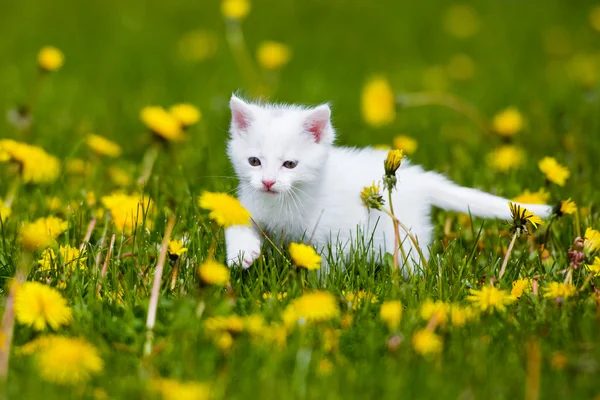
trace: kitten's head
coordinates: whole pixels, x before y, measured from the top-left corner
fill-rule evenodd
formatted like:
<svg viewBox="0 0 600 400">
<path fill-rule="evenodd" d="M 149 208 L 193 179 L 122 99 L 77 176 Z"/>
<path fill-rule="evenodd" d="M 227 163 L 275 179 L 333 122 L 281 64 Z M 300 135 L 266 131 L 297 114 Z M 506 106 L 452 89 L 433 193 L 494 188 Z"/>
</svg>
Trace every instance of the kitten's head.
<svg viewBox="0 0 600 400">
<path fill-rule="evenodd" d="M 317 180 L 327 159 L 328 153 L 333 143 L 335 134 L 330 122 L 330 108 L 326 103 L 313 108 L 303 108 L 295 106 L 249 104 L 233 95 L 230 102 L 232 115 L 228 153 L 237 175 L 242 184 L 263 193 L 271 195 L 284 194 L 304 183 L 309 183 Z"/>
</svg>

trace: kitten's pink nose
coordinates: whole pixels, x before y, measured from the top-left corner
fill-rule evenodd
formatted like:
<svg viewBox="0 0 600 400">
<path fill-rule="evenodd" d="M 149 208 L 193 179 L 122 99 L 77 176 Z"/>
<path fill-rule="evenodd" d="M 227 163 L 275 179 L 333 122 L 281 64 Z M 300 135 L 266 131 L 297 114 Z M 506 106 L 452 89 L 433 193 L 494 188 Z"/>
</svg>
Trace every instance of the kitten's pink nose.
<svg viewBox="0 0 600 400">
<path fill-rule="evenodd" d="M 275 181 L 268 181 L 262 180 L 263 185 L 265 186 L 267 190 L 270 190 L 271 188 L 275 183 Z"/>
</svg>

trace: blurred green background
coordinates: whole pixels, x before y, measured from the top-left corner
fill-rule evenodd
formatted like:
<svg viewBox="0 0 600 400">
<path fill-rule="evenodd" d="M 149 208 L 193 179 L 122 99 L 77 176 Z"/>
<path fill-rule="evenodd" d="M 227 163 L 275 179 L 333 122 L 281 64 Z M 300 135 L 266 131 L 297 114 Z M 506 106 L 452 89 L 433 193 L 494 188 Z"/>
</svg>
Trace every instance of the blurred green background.
<svg viewBox="0 0 600 400">
<path fill-rule="evenodd" d="M 401 111 L 393 125 L 374 130 L 363 123 L 360 113 L 360 92 L 365 80 L 374 75 L 386 75 L 396 92 L 445 91 L 462 97 L 488 117 L 508 106 L 515 106 L 526 116 L 527 130 L 518 140 L 538 158 L 547 154 L 559 156 L 562 135 L 570 132 L 578 136 L 582 159 L 598 167 L 597 159 L 583 156 L 589 151 L 597 152 L 598 122 L 597 81 L 600 34 L 590 23 L 594 2 L 536 1 L 427 2 L 369 1 L 255 1 L 242 27 L 251 56 L 263 40 L 277 40 L 291 47 L 292 60 L 277 73 L 278 86 L 268 100 L 312 104 L 330 101 L 334 109 L 334 123 L 339 133 L 339 143 L 359 146 L 390 142 L 392 137 L 401 133 L 416 137 L 421 148 L 412 158 L 428 167 L 449 170 L 452 176 L 473 184 L 473 175 L 462 167 L 483 166 L 483 156 L 497 145 L 461 116 L 436 106 Z M 218 1 L 18 1 L 8 0 L 0 4 L 0 109 L 7 110 L 27 100 L 35 79 L 36 53 L 43 45 L 53 45 L 65 51 L 65 66 L 44 83 L 35 106 L 35 141 L 64 157 L 73 152 L 73 143 L 91 131 L 105 135 L 125 146 L 127 156 L 137 163 L 143 151 L 143 128 L 138 119 L 139 109 L 150 104 L 169 105 L 183 100 L 199 106 L 205 117 L 187 147 L 192 152 L 198 141 L 210 138 L 211 163 L 199 165 L 190 157 L 189 173 L 211 175 L 227 167 L 225 160 L 219 160 L 228 127 L 228 98 L 233 91 L 254 98 L 236 64 L 225 37 L 225 24 Z M 184 41 L 196 32 L 209 37 L 206 59 L 190 59 Z M 471 76 L 456 78 L 461 73 L 451 66 L 455 55 L 465 55 L 472 61 Z M 0 129 L 6 137 L 14 135 L 6 121 L 1 121 Z M 200 146 L 194 159 L 201 159 L 207 148 Z M 201 166 L 209 171 L 194 170 Z"/>
</svg>

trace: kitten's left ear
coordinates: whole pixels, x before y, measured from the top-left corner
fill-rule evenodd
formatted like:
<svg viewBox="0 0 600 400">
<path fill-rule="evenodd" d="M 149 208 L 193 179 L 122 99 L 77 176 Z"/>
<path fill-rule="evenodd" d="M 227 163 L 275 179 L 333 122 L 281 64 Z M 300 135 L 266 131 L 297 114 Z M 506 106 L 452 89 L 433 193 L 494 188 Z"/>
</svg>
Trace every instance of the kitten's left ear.
<svg viewBox="0 0 600 400">
<path fill-rule="evenodd" d="M 305 130 L 313 135 L 315 142 L 319 143 L 328 136 L 331 132 L 330 122 L 331 112 L 330 108 L 328 104 L 323 104 L 309 111 L 303 125 Z"/>
</svg>

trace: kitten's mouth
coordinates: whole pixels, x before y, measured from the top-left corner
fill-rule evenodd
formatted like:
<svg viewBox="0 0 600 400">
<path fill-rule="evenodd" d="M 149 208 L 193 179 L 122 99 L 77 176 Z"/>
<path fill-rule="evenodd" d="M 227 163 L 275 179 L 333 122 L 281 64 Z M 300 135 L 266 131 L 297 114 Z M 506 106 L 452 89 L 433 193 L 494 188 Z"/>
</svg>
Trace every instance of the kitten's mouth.
<svg viewBox="0 0 600 400">
<path fill-rule="evenodd" d="M 265 193 L 271 194 L 273 195 L 278 194 L 278 192 L 270 189 L 263 189 L 262 192 Z"/>
</svg>

